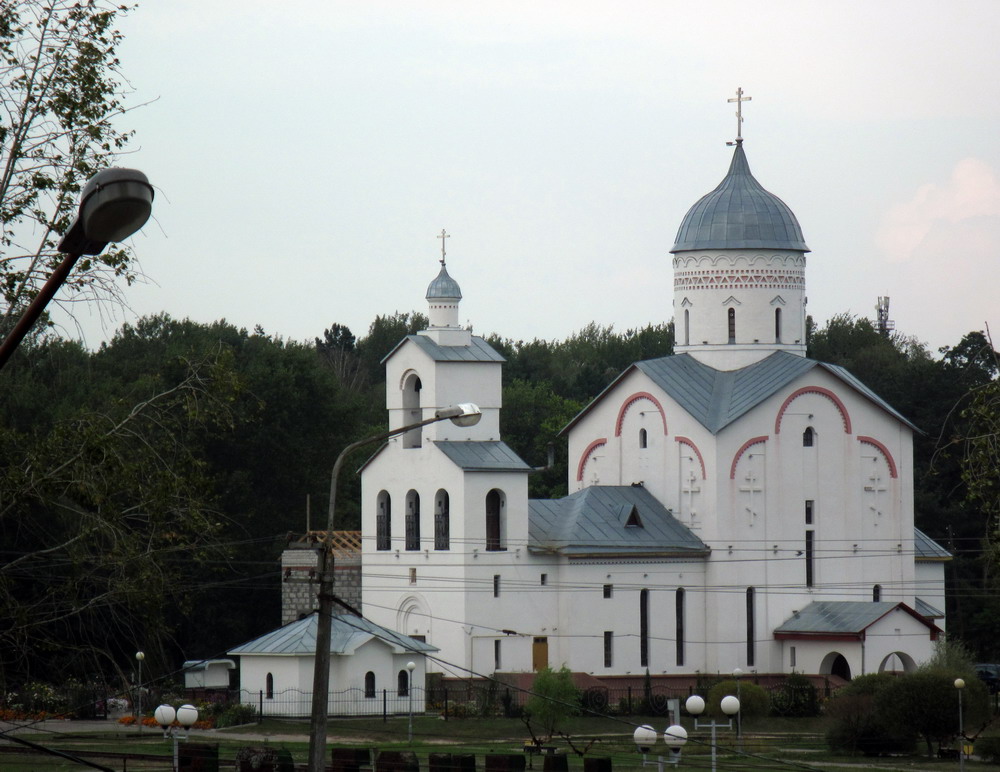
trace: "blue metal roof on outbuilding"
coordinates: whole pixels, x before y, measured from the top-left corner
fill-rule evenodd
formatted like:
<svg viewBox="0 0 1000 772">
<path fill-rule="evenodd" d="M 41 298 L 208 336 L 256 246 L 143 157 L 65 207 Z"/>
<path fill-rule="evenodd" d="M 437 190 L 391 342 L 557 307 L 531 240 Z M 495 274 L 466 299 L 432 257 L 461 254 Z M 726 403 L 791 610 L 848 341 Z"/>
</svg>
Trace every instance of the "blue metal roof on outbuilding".
<svg viewBox="0 0 1000 772">
<path fill-rule="evenodd" d="M 728 173 L 716 189 L 704 196 L 690 208 L 681 223 L 671 252 L 708 249 L 786 249 L 808 252 L 797 218 L 781 199 L 764 189 L 751 173 L 742 145 L 738 141 Z"/>
<path fill-rule="evenodd" d="M 591 486 L 559 500 L 529 500 L 529 549 L 535 552 L 554 552 L 571 556 L 598 555 L 604 557 L 618 555 L 639 556 L 707 556 L 710 550 L 702 541 L 676 519 L 648 490 L 640 486 Z M 630 519 L 638 524 L 629 526 Z"/>
<path fill-rule="evenodd" d="M 946 561 L 952 559 L 952 554 L 941 545 L 932 539 L 919 529 L 915 528 L 914 551 L 916 561 Z"/>
<path fill-rule="evenodd" d="M 366 619 L 352 615 L 337 615 L 332 618 L 331 653 L 341 655 L 351 654 L 367 642 L 374 639 L 382 640 L 397 653 L 412 652 L 420 653 L 438 651 L 436 647 L 380 626 Z M 316 641 L 317 615 L 312 614 L 268 633 L 227 652 L 231 655 L 310 655 L 315 653 Z"/>
</svg>

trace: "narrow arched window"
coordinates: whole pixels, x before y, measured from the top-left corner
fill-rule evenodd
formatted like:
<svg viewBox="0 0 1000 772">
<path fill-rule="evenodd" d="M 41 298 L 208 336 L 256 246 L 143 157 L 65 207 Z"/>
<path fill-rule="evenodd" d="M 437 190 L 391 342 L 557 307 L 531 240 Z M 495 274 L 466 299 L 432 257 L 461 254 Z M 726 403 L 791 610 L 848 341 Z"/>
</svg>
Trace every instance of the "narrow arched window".
<svg viewBox="0 0 1000 772">
<path fill-rule="evenodd" d="M 647 430 L 643 428 L 639 430 L 639 448 L 643 449 L 647 448 Z"/>
<path fill-rule="evenodd" d="M 781 308 L 775 308 L 775 343 L 781 343 Z"/>
<path fill-rule="evenodd" d="M 873 602 L 881 602 L 882 590 L 881 585 L 875 584 L 873 587 Z"/>
<path fill-rule="evenodd" d="M 376 681 L 374 672 L 370 671 L 365 673 L 364 684 L 364 694 L 365 698 L 374 698 L 376 695 Z"/>
<path fill-rule="evenodd" d="M 449 495 L 446 490 L 440 489 L 435 496 L 435 503 L 434 540 L 435 550 L 450 550 L 450 502 Z"/>
<path fill-rule="evenodd" d="M 422 409 L 420 395 L 422 387 L 421 380 L 415 373 L 411 373 L 403 382 L 403 388 L 402 399 L 404 411 L 404 424 L 417 423 L 422 419 Z M 409 431 L 403 437 L 403 448 L 420 448 L 422 443 L 422 428 L 417 428 Z"/>
<path fill-rule="evenodd" d="M 684 309 L 684 345 L 686 346 L 690 344 L 690 314 L 689 309 Z"/>
<path fill-rule="evenodd" d="M 505 518 L 505 495 L 498 489 L 493 489 L 486 495 L 486 551 L 501 551 L 506 549 Z"/>
<path fill-rule="evenodd" d="M 269 672 L 266 676 L 265 691 L 265 697 L 270 700 L 274 698 L 274 683 L 273 674 Z"/>
<path fill-rule="evenodd" d="M 419 495 L 416 491 L 412 490 L 408 492 L 406 500 L 405 523 L 405 550 L 420 550 L 420 499 Z"/>
<path fill-rule="evenodd" d="M 649 663 L 649 593 L 648 589 L 641 589 L 639 599 L 639 609 L 640 655 L 640 667 L 647 667 Z"/>
<path fill-rule="evenodd" d="M 685 592 L 684 588 L 677 588 L 675 595 L 675 618 L 676 666 L 683 666 L 685 658 Z"/>
<path fill-rule="evenodd" d="M 391 495 L 384 490 L 379 493 L 377 500 L 376 525 L 376 550 L 389 550 L 391 547 Z"/>
<path fill-rule="evenodd" d="M 734 308 L 728 308 L 728 342 L 733 345 L 736 341 L 736 313 Z"/>
<path fill-rule="evenodd" d="M 812 427 L 808 427 L 803 431 L 802 442 L 803 447 L 813 447 L 814 443 L 814 431 Z"/>
<path fill-rule="evenodd" d="M 749 667 L 755 665 L 755 587 L 748 587 L 746 591 L 746 663 Z"/>
<path fill-rule="evenodd" d="M 397 678 L 397 692 L 399 697 L 407 697 L 409 694 L 410 681 L 409 680 L 409 674 L 407 670 L 404 669 L 399 671 Z"/>
</svg>

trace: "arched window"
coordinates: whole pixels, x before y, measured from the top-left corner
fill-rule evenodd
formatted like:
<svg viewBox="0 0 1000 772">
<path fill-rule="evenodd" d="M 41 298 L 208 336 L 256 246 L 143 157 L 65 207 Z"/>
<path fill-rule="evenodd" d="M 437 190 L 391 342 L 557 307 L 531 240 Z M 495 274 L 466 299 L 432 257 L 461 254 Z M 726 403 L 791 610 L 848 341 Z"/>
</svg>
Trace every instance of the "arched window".
<svg viewBox="0 0 1000 772">
<path fill-rule="evenodd" d="M 775 308 L 775 343 L 781 343 L 781 308 Z"/>
<path fill-rule="evenodd" d="M 881 600 L 882 590 L 881 585 L 875 584 L 873 587 L 873 602 L 880 602 Z"/>
<path fill-rule="evenodd" d="M 684 588 L 677 588 L 675 595 L 675 620 L 676 666 L 683 666 L 685 657 L 685 592 Z"/>
<path fill-rule="evenodd" d="M 643 449 L 647 448 L 647 433 L 646 429 L 642 428 L 639 431 L 639 448 Z"/>
<path fill-rule="evenodd" d="M 391 496 L 387 491 L 383 490 L 378 494 L 377 501 L 376 526 L 376 550 L 389 550 L 391 547 Z"/>
<path fill-rule="evenodd" d="M 435 496 L 434 545 L 435 550 L 446 550 L 450 549 L 450 528 L 449 495 L 446 490 L 440 489 Z"/>
<path fill-rule="evenodd" d="M 733 344 L 736 342 L 736 314 L 735 309 L 731 307 L 728 310 L 728 343 Z"/>
<path fill-rule="evenodd" d="M 415 373 L 411 373 L 404 379 L 402 399 L 404 411 L 404 424 L 415 423 L 420 421 L 422 417 L 420 394 L 422 386 L 420 378 Z M 422 428 L 416 428 L 406 433 L 403 437 L 403 448 L 420 448 L 422 441 Z"/>
<path fill-rule="evenodd" d="M 684 309 L 684 344 L 685 346 L 689 345 L 690 341 L 690 314 L 689 309 Z"/>
<path fill-rule="evenodd" d="M 814 443 L 814 431 L 812 427 L 808 427 L 803 431 L 802 443 L 803 447 L 813 447 Z"/>
<path fill-rule="evenodd" d="M 265 697 L 270 700 L 274 698 L 274 681 L 272 673 L 268 672 L 266 676 L 265 691 Z"/>
<path fill-rule="evenodd" d="M 407 495 L 406 500 L 405 523 L 405 550 L 420 550 L 420 498 L 418 493 L 414 490 L 410 490 Z"/>
<path fill-rule="evenodd" d="M 486 497 L 486 551 L 501 551 L 506 549 L 505 516 L 505 495 L 498 489 L 491 489 Z"/>
<path fill-rule="evenodd" d="M 746 663 L 749 667 L 755 665 L 755 587 L 748 587 L 746 591 Z"/>
<path fill-rule="evenodd" d="M 404 669 L 399 671 L 397 678 L 397 693 L 399 697 L 407 697 L 409 694 L 409 674 L 407 670 Z"/>
<path fill-rule="evenodd" d="M 639 622 L 640 642 L 640 667 L 647 667 L 649 660 L 649 593 L 648 589 L 641 589 L 639 599 L 639 614 L 640 618 Z"/>
<path fill-rule="evenodd" d="M 376 695 L 376 681 L 374 672 L 369 671 L 365 674 L 364 683 L 364 694 L 365 698 L 374 698 Z"/>
</svg>

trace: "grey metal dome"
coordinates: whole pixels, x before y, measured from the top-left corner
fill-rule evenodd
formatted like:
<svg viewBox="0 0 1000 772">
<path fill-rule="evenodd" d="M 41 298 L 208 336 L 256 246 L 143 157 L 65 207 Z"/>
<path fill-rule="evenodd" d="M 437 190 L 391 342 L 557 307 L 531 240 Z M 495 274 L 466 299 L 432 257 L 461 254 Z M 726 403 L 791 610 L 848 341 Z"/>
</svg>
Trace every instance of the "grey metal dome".
<svg viewBox="0 0 1000 772">
<path fill-rule="evenodd" d="M 460 300 L 462 296 L 460 288 L 458 284 L 448 273 L 444 264 L 442 263 L 441 269 L 437 277 L 429 284 L 426 295 L 426 300 L 439 299 Z"/>
<path fill-rule="evenodd" d="M 686 214 L 678 230 L 672 253 L 688 250 L 717 249 L 787 249 L 808 252 L 798 221 L 792 211 L 781 199 L 764 189 L 751 173 L 742 146 L 742 141 L 738 141 L 728 173 L 716 189 L 702 197 Z"/>
</svg>

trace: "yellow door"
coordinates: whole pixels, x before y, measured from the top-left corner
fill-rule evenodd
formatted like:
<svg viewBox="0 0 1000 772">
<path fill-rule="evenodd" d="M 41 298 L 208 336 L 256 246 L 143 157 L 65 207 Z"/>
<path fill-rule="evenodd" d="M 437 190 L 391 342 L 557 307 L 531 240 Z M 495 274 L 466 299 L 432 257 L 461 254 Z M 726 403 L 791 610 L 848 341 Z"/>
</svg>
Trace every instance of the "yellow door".
<svg viewBox="0 0 1000 772">
<path fill-rule="evenodd" d="M 532 654 L 532 664 L 533 670 L 538 671 L 548 666 L 548 645 L 546 637 L 535 637 L 533 641 Z"/>
</svg>

